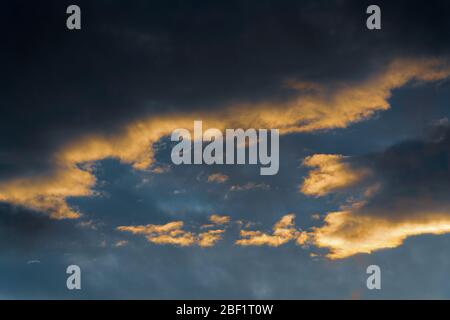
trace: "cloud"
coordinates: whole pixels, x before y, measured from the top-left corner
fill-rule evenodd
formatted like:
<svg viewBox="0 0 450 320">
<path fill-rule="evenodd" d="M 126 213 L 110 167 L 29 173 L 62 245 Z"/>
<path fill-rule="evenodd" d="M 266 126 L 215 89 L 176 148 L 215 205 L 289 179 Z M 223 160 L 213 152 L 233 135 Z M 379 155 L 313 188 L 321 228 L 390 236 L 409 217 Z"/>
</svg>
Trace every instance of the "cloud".
<svg viewBox="0 0 450 320">
<path fill-rule="evenodd" d="M 95 184 L 96 179 L 89 169 L 82 169 L 75 166 L 64 165 L 60 165 L 49 175 L 44 174 L 28 178 L 22 177 L 0 182 L 0 201 L 47 213 L 52 218 L 56 219 L 71 218 L 79 218 L 81 214 L 77 211 L 69 206 L 65 200 L 67 196 L 77 197 L 82 196 L 91 196 L 95 194 L 92 189 Z"/>
<path fill-rule="evenodd" d="M 214 214 L 208 218 L 211 223 L 210 224 L 206 224 L 199 226 L 203 229 L 216 227 L 218 225 L 228 225 L 231 221 L 231 220 L 230 216 L 225 216 Z"/>
<path fill-rule="evenodd" d="M 119 240 L 121 241 L 117 241 L 114 245 L 116 247 L 122 247 L 127 245 L 128 243 L 128 241 L 124 240 Z"/>
<path fill-rule="evenodd" d="M 399 247 L 408 237 L 426 234 L 431 234 L 438 235 L 450 232 L 450 210 L 442 213 L 425 211 L 414 217 L 406 218 L 400 220 L 370 215 L 366 216 L 360 211 L 344 211 L 328 213 L 325 219 L 325 225 L 312 231 L 313 243 L 318 247 L 327 248 L 331 250 L 326 256 L 331 259 L 342 259 L 356 254 L 365 253 L 371 253 L 376 250 Z"/>
<path fill-rule="evenodd" d="M 89 220 L 85 221 L 81 221 L 76 225 L 82 228 L 88 228 L 86 229 L 96 230 L 98 229 L 98 225 L 92 220 Z"/>
<path fill-rule="evenodd" d="M 222 235 L 225 231 L 226 230 L 222 230 L 218 229 L 220 230 L 210 230 L 206 232 L 200 233 L 198 236 L 198 245 L 201 247 L 211 247 L 215 245 L 218 241 L 222 239 Z"/>
<path fill-rule="evenodd" d="M 149 242 L 161 245 L 174 245 L 184 247 L 196 245 L 202 247 L 212 247 L 223 238 L 222 234 L 226 231 L 223 229 L 210 230 L 198 233 L 199 234 L 183 230 L 184 222 L 180 221 L 174 221 L 163 225 L 151 225 L 153 224 L 136 226 L 121 226 L 117 227 L 117 231 L 128 232 L 138 235 L 144 235 Z"/>
<path fill-rule="evenodd" d="M 266 246 L 277 247 L 285 244 L 292 240 L 296 239 L 303 234 L 296 229 L 294 219 L 295 221 L 295 214 L 289 214 L 282 217 L 273 227 L 273 232 L 269 234 L 259 231 L 255 231 L 241 230 L 240 233 L 241 239 L 237 240 L 235 243 L 240 246 Z"/>
<path fill-rule="evenodd" d="M 255 189 L 268 190 L 270 189 L 270 186 L 264 183 L 260 183 L 250 182 L 243 185 L 234 185 L 230 187 L 230 190 L 231 192 L 246 191 Z"/>
<path fill-rule="evenodd" d="M 160 166 L 156 166 L 151 169 L 151 172 L 157 174 L 163 174 L 169 172 L 170 172 L 171 168 L 170 165 L 158 165 Z"/>
<path fill-rule="evenodd" d="M 182 221 L 175 221 L 162 225 L 155 225 L 127 226 L 121 226 L 117 227 L 117 230 L 125 232 L 130 232 L 133 234 L 137 234 L 144 235 L 148 241 L 157 244 L 169 244 L 181 246 L 189 246 L 193 245 L 197 241 L 192 233 L 181 230 L 184 224 Z"/>
<path fill-rule="evenodd" d="M 116 230 L 123 232 L 129 232 L 136 235 L 144 235 L 148 241 L 155 244 L 169 244 L 184 247 L 196 245 L 202 247 L 213 247 L 218 241 L 222 240 L 225 229 L 215 229 L 197 233 L 183 230 L 184 222 L 180 221 L 175 221 L 162 225 L 158 225 L 120 226 Z M 267 234 L 260 231 L 240 230 L 240 235 L 243 239 L 239 239 L 234 243 L 241 246 L 266 246 L 278 247 L 290 241 L 295 240 L 298 245 L 303 245 L 307 243 L 308 239 L 308 233 L 297 230 L 295 226 L 295 214 L 289 214 L 284 216 L 273 226 L 273 230 L 271 234 Z M 210 228 L 217 225 L 230 223 L 230 218 L 226 216 L 210 215 L 209 220 L 214 224 L 201 226 L 200 228 Z M 242 223 L 238 225 L 242 228 Z"/>
<path fill-rule="evenodd" d="M 303 163 L 304 166 L 316 168 L 310 171 L 308 176 L 304 180 L 300 188 L 301 192 L 307 195 L 322 196 L 335 191 L 353 186 L 364 179 L 370 172 L 366 169 L 354 169 L 345 161 L 345 157 L 341 155 L 316 154 L 306 158 Z"/>
<path fill-rule="evenodd" d="M 384 152 L 365 156 L 352 158 L 352 165 L 360 166 L 366 166 L 373 174 L 367 182 L 367 186 L 361 186 L 356 197 L 362 199 L 342 207 L 339 211 L 327 213 L 324 219 L 324 225 L 313 229 L 310 234 L 311 242 L 318 247 L 329 248 L 328 257 L 332 259 L 341 259 L 360 253 L 371 253 L 377 250 L 398 247 L 409 237 L 427 234 L 439 235 L 450 232 L 450 201 L 448 197 L 450 190 L 450 130 L 447 126 L 446 132 L 438 140 L 408 141 L 393 146 Z"/>
<path fill-rule="evenodd" d="M 218 173 L 214 173 L 214 174 L 209 175 L 207 180 L 209 181 L 207 182 L 223 183 L 225 182 L 230 178 L 226 175 Z"/>
<path fill-rule="evenodd" d="M 218 225 L 226 224 L 230 223 L 231 219 L 229 216 L 223 216 L 215 214 L 214 214 L 210 216 L 209 219 L 213 224 L 220 224 Z"/>
<path fill-rule="evenodd" d="M 67 198 L 76 197 L 92 196 L 96 178 L 89 164 L 109 158 L 117 159 L 122 163 L 131 165 L 135 170 L 145 170 L 152 167 L 155 155 L 154 144 L 177 128 L 191 128 L 195 119 L 203 119 L 204 129 L 211 128 L 223 129 L 228 128 L 278 128 L 282 134 L 340 128 L 344 128 L 353 123 L 370 118 L 375 112 L 386 110 L 390 107 L 388 100 L 393 90 L 413 81 L 423 82 L 436 81 L 448 77 L 450 70 L 445 61 L 437 59 L 396 59 L 384 69 L 364 81 L 326 86 L 316 92 L 305 92 L 301 89 L 297 95 L 284 102 L 270 101 L 259 103 L 235 103 L 218 110 L 195 112 L 160 113 L 140 120 L 133 121 L 114 133 L 101 133 L 89 134 L 65 143 L 51 158 L 52 167 L 49 171 L 25 177 L 10 177 L 0 182 L 0 201 L 43 212 L 56 219 L 71 219 L 80 217 L 80 213 L 67 204 Z M 311 192 L 323 192 L 318 189 Z"/>
<path fill-rule="evenodd" d="M 355 83 L 343 83 L 334 85 L 312 93 L 302 94 L 276 109 L 271 103 L 258 105 L 259 112 L 258 123 L 264 127 L 280 129 L 282 133 L 291 132 L 307 132 L 330 129 L 344 128 L 353 123 L 370 118 L 375 112 L 390 109 L 388 100 L 391 96 L 393 90 L 401 87 L 411 81 L 425 82 L 441 80 L 449 76 L 450 72 L 450 67 L 445 61 L 437 59 L 397 59 L 392 62 L 384 69 L 366 80 Z M 253 110 L 250 106 L 242 109 Z M 254 114 L 247 117 L 255 118 Z"/>
<path fill-rule="evenodd" d="M 135 226 L 120 226 L 116 228 L 118 229 L 116 230 L 129 232 L 133 234 L 144 234 L 144 235 L 156 233 L 156 234 L 167 233 L 178 230 L 182 228 L 184 224 L 182 221 L 175 221 L 162 225 L 152 225 L 154 224 Z"/>
<path fill-rule="evenodd" d="M 175 230 L 170 232 L 166 234 L 160 234 L 150 235 L 146 236 L 147 240 L 155 244 L 159 244 L 166 245 L 166 244 L 179 246 L 183 247 L 192 245 L 196 243 L 196 238 L 191 232 L 187 232 L 179 230 Z"/>
</svg>

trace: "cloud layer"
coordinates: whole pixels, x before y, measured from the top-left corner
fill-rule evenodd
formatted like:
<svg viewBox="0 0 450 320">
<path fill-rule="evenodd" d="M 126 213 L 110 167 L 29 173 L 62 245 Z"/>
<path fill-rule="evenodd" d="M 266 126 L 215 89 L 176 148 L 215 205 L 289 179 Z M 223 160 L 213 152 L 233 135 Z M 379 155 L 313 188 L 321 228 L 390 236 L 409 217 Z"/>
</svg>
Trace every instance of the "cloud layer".
<svg viewBox="0 0 450 320">
<path fill-rule="evenodd" d="M 330 249 L 328 257 L 333 259 L 344 258 L 360 253 L 369 253 L 381 249 L 398 247 L 409 237 L 425 234 L 442 234 L 450 232 L 450 202 L 447 195 L 450 189 L 449 181 L 450 163 L 450 130 L 445 126 L 439 129 L 440 135 L 431 140 L 406 142 L 393 146 L 382 153 L 368 155 L 364 157 L 340 158 L 345 164 L 346 175 L 355 176 L 362 167 L 374 174 L 361 179 L 365 180 L 352 196 L 351 204 L 343 205 L 342 210 L 335 212 L 328 212 L 324 220 L 324 225 L 313 229 L 311 236 L 316 246 Z M 318 179 L 320 187 L 315 190 L 323 190 L 324 187 Z M 310 175 L 321 174 L 313 171 Z M 341 174 L 341 167 L 336 171 Z M 356 171 L 352 173 L 353 167 Z"/>
<path fill-rule="evenodd" d="M 194 120 L 201 119 L 206 124 L 204 130 L 208 128 L 217 128 L 222 130 L 226 128 L 279 128 L 282 134 L 340 128 L 368 118 L 376 112 L 388 109 L 391 91 L 413 81 L 425 82 L 441 80 L 449 76 L 450 69 L 445 60 L 433 59 L 399 59 L 392 62 L 383 70 L 361 82 L 321 88 L 310 92 L 298 92 L 297 96 L 284 103 L 236 104 L 221 110 L 198 113 L 193 112 L 157 115 L 131 123 L 111 134 L 90 134 L 64 144 L 51 158 L 52 166 L 49 173 L 37 173 L 28 177 L 13 177 L 0 181 L 0 199 L 5 202 L 44 212 L 51 217 L 59 219 L 80 217 L 80 213 L 70 207 L 65 200 L 70 197 L 90 196 L 94 194 L 93 189 L 96 179 L 90 166 L 97 161 L 113 158 L 138 170 L 149 169 L 154 163 L 155 151 L 152 145 L 178 128 L 191 128 Z"/>
</svg>

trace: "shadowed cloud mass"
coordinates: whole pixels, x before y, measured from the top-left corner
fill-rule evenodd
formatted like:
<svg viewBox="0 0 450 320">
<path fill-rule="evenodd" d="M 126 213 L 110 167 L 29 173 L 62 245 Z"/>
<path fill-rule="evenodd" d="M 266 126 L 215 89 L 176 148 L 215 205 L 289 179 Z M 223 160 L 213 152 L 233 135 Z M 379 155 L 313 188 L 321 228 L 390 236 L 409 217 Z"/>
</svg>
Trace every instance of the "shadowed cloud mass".
<svg viewBox="0 0 450 320">
<path fill-rule="evenodd" d="M 381 249 L 399 247 L 408 237 L 426 234 L 442 234 L 450 232 L 450 205 L 447 194 L 450 189 L 450 131 L 445 124 L 438 139 L 406 142 L 393 146 L 382 153 L 371 154 L 363 157 L 339 158 L 345 168 L 346 176 L 354 177 L 362 170 L 369 170 L 373 175 L 360 178 L 359 194 L 355 195 L 349 204 L 342 206 L 341 211 L 327 213 L 324 219 L 324 225 L 313 229 L 311 236 L 315 245 L 330 249 L 329 258 L 343 258 L 360 253 L 369 253 Z M 337 184 L 331 179 L 318 179 L 323 173 L 319 171 L 311 171 L 302 189 L 308 194 L 324 195 L 323 192 L 308 193 L 309 190 L 329 190 Z M 342 177 L 342 166 L 337 171 Z M 350 184 L 339 183 L 341 188 Z"/>
</svg>

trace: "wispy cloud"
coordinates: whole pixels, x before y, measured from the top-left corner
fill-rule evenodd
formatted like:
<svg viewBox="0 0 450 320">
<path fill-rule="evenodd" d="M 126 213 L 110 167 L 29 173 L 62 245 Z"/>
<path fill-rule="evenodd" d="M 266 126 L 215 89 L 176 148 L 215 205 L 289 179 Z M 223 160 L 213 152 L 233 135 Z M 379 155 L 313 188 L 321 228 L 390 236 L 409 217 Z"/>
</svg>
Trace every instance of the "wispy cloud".
<svg viewBox="0 0 450 320">
<path fill-rule="evenodd" d="M 289 214 L 284 216 L 273 226 L 272 233 L 266 233 L 259 231 L 241 230 L 240 233 L 241 239 L 237 240 L 236 244 L 240 246 L 266 246 L 277 247 L 287 243 L 300 237 L 299 244 L 303 244 L 302 232 L 296 229 L 295 224 L 295 214 Z"/>
<path fill-rule="evenodd" d="M 210 216 L 209 219 L 213 224 L 216 224 L 221 225 L 230 223 L 231 219 L 230 216 L 226 216 L 214 214 Z"/>
<path fill-rule="evenodd" d="M 245 191 L 257 189 L 264 190 L 269 190 L 270 188 L 269 184 L 261 183 L 250 182 L 243 185 L 234 185 L 230 187 L 230 191 L 232 192 Z"/>
<path fill-rule="evenodd" d="M 229 178 L 228 176 L 220 173 L 215 173 L 210 175 L 209 174 L 207 181 L 211 183 L 222 183 L 226 182 Z"/>
<path fill-rule="evenodd" d="M 117 227 L 117 231 L 128 232 L 139 235 L 144 235 L 149 242 L 156 244 L 163 244 L 174 245 L 184 247 L 196 245 L 202 247 L 212 247 L 219 241 L 222 239 L 222 234 L 226 231 L 223 229 L 208 230 L 203 232 L 197 233 L 183 230 L 184 222 L 180 221 L 174 221 L 163 225 L 151 225 L 153 224 L 136 226 L 121 226 Z M 221 216 L 214 216 L 217 217 Z"/>
</svg>

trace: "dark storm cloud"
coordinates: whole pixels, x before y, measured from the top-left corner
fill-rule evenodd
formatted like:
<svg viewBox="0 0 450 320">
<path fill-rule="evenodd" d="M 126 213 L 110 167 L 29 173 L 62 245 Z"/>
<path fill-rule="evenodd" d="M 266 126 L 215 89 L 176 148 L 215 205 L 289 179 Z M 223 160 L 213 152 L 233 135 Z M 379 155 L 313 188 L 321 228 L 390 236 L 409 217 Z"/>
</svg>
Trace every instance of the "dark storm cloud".
<svg viewBox="0 0 450 320">
<path fill-rule="evenodd" d="M 69 222 L 51 220 L 41 214 L 25 209 L 13 207 L 3 203 L 0 207 L 0 251 L 2 255 L 16 255 L 33 256 L 34 252 L 40 252 L 43 256 L 47 252 L 58 250 L 65 250 L 70 251 L 76 249 L 82 248 L 89 251 L 91 247 L 95 247 L 99 245 L 98 234 L 101 230 L 96 231 L 86 226 L 81 222 L 77 225 Z"/>
<path fill-rule="evenodd" d="M 373 183 L 380 183 L 380 191 L 370 198 L 363 211 L 368 214 L 376 214 L 387 215 L 394 220 L 398 216 L 412 216 L 416 213 L 423 214 L 437 212 L 448 212 L 450 204 L 448 195 L 450 191 L 450 128 L 444 122 L 434 129 L 431 138 L 427 140 L 413 140 L 400 143 L 389 148 L 383 153 L 375 154 L 355 160 L 370 167 L 373 173 Z"/>
<path fill-rule="evenodd" d="M 2 61 L 0 138 L 2 159 L 0 175 L 27 174 L 43 170 L 48 164 L 48 155 L 61 143 L 74 135 L 92 131 L 104 131 L 145 114 L 173 110 L 216 108 L 228 103 L 239 101 L 279 100 L 288 98 L 292 91 L 283 86 L 283 80 L 299 78 L 321 82 L 363 77 L 393 57 L 404 55 L 439 55 L 448 53 L 449 20 L 444 17 L 450 5 L 444 1 L 421 2 L 391 1 L 380 3 L 383 14 L 383 30 L 369 33 L 365 26 L 367 3 L 359 1 L 227 1 L 220 2 L 142 1 L 77 1 L 82 10 L 83 27 L 81 31 L 69 32 L 65 27 L 67 1 L 17 1 L 2 6 L 1 17 L 2 49 L 0 55 Z"/>
</svg>

